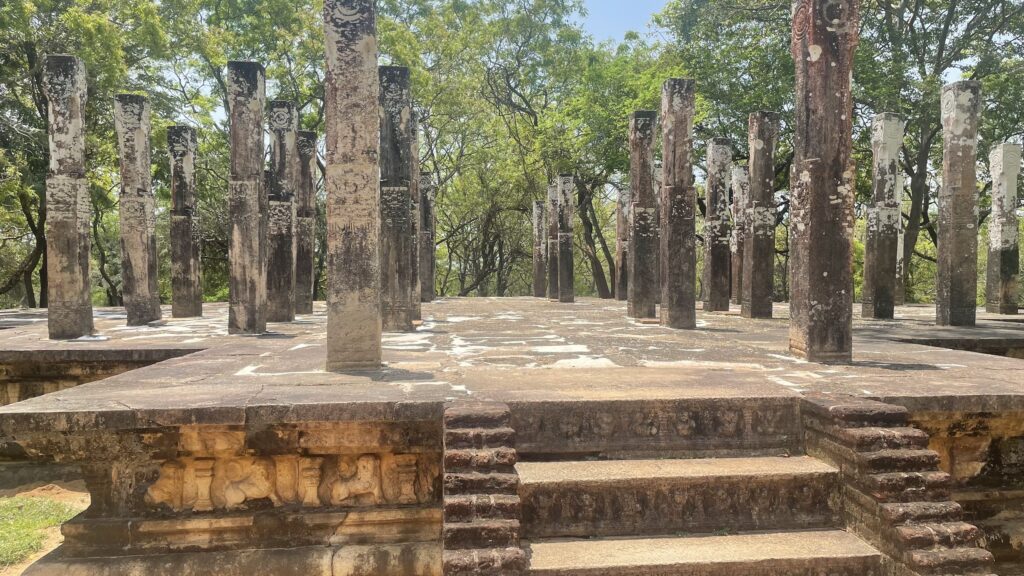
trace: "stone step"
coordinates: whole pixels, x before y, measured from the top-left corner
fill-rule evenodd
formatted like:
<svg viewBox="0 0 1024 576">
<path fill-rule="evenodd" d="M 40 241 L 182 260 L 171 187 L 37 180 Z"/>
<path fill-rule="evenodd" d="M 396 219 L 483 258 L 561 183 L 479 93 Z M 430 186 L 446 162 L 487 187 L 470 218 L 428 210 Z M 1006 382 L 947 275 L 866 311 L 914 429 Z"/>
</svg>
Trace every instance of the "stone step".
<svg viewBox="0 0 1024 576">
<path fill-rule="evenodd" d="M 898 449 L 927 449 L 929 442 L 929 437 L 927 433 L 921 430 L 910 427 L 883 428 L 877 427 L 863 427 L 861 428 L 845 428 L 838 431 L 839 437 L 843 444 L 847 445 L 860 452 L 867 452 Z"/>
<path fill-rule="evenodd" d="M 962 508 L 958 503 L 950 501 L 942 502 L 926 502 L 884 503 L 879 506 L 886 522 L 892 525 L 911 523 L 952 522 L 962 520 Z"/>
<path fill-rule="evenodd" d="M 618 460 L 549 462 L 521 462 L 515 467 L 520 477 L 519 495 L 522 502 L 524 535 L 528 538 L 577 537 L 719 532 L 723 531 L 799 529 L 833 527 L 837 516 L 828 503 L 838 488 L 838 470 L 816 459 L 806 456 L 704 459 Z"/>
<path fill-rule="evenodd" d="M 499 494 L 517 495 L 518 479 L 512 467 L 508 467 L 506 471 L 494 471 L 480 472 L 469 470 L 462 472 L 445 472 L 443 481 L 446 495 L 463 495 L 472 494 L 476 495 Z"/>
<path fill-rule="evenodd" d="M 520 524 L 517 520 L 479 520 L 471 522 L 445 522 L 442 529 L 442 539 L 445 550 L 469 549 L 506 548 L 519 546 Z"/>
<path fill-rule="evenodd" d="M 459 428 L 455 429 L 444 429 L 444 442 L 445 450 L 484 449 L 491 449 L 515 446 L 516 438 L 516 432 L 510 428 Z"/>
<path fill-rule="evenodd" d="M 907 471 L 927 471 L 936 470 L 939 463 L 939 457 L 937 453 L 931 450 L 905 449 L 898 449 L 894 450 L 882 450 L 874 452 L 857 453 L 857 459 L 858 463 L 866 473 L 883 473 Z"/>
<path fill-rule="evenodd" d="M 537 576 L 737 576 L 821 576 L 881 576 L 881 556 L 874 548 L 850 533 L 838 530 L 746 534 L 722 536 L 534 541 L 528 547 L 532 556 L 530 574 Z"/>
<path fill-rule="evenodd" d="M 521 514 L 521 505 L 519 496 L 497 494 L 493 495 L 474 494 L 470 495 L 445 496 L 444 501 L 444 517 L 446 522 L 468 522 L 476 520 L 503 519 L 518 519 Z"/>
<path fill-rule="evenodd" d="M 602 400 L 598 401 L 560 400 L 511 404 L 512 421 L 521 460 L 563 459 L 589 457 L 620 458 L 664 457 L 685 458 L 798 454 L 802 452 L 799 400 L 788 396 L 740 397 L 702 397 L 640 400 Z"/>
<path fill-rule="evenodd" d="M 927 471 L 925 472 L 904 472 L 882 473 L 865 476 L 862 481 L 864 488 L 874 497 L 882 501 L 896 502 L 941 501 L 950 500 L 950 492 L 951 476 L 943 471 Z"/>
<path fill-rule="evenodd" d="M 449 449 L 444 452 L 444 466 L 446 470 L 465 468 L 487 469 L 500 468 L 514 465 L 517 461 L 517 454 L 515 449 L 510 447 L 501 447 L 497 448 L 473 449 Z"/>
</svg>

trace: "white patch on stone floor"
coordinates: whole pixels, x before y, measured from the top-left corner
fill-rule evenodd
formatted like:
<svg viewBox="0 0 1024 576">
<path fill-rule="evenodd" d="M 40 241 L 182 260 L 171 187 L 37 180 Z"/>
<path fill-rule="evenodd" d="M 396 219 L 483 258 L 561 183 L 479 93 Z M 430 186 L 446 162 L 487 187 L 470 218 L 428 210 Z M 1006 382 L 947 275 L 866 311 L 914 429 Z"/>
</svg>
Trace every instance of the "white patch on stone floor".
<svg viewBox="0 0 1024 576">
<path fill-rule="evenodd" d="M 498 320 L 502 320 L 515 321 L 522 320 L 525 318 L 518 314 L 511 312 L 505 312 L 492 316 L 493 319 Z"/>
<path fill-rule="evenodd" d="M 480 320 L 480 317 L 472 316 L 449 316 L 443 320 L 450 323 L 458 323 L 476 320 Z"/>
<path fill-rule="evenodd" d="M 810 363 L 806 360 L 792 356 L 784 355 L 780 354 L 776 354 L 768 353 L 767 356 L 781 360 L 794 363 L 801 364 L 807 364 Z"/>
<path fill-rule="evenodd" d="M 257 372 L 263 365 L 256 364 L 254 365 L 250 365 L 243 368 L 234 374 L 236 376 L 245 376 L 264 377 L 297 375 L 310 374 L 321 374 L 326 372 L 323 370 L 302 371 L 286 372 Z"/>
<path fill-rule="evenodd" d="M 621 367 L 608 358 L 600 356 L 580 355 L 575 358 L 569 359 L 561 359 L 548 366 L 550 368 L 616 368 Z"/>
<path fill-rule="evenodd" d="M 530 349 L 532 352 L 549 354 L 550 353 L 575 353 L 580 354 L 590 352 L 589 348 L 585 345 L 565 344 L 567 345 L 558 345 L 536 346 Z"/>
<path fill-rule="evenodd" d="M 711 368 L 725 370 L 732 370 L 736 369 L 745 370 L 770 371 L 781 371 L 783 368 L 768 368 L 763 365 L 755 363 L 722 362 L 708 361 L 686 360 L 663 361 L 651 360 L 639 360 L 638 365 L 642 367 L 659 368 L 684 367 L 692 367 Z"/>
<path fill-rule="evenodd" d="M 316 346 L 317 345 L 306 343 L 300 343 L 288 349 L 288 351 L 294 351 L 299 350 L 305 348 Z"/>
</svg>

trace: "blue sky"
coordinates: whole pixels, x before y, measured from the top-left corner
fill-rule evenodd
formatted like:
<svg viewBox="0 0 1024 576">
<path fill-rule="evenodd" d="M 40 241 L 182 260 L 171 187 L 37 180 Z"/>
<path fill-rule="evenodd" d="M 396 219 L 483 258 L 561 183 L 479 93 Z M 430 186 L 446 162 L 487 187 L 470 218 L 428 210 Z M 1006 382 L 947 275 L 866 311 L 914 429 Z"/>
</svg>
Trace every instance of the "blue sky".
<svg viewBox="0 0 1024 576">
<path fill-rule="evenodd" d="M 647 25 L 652 15 L 663 8 L 667 0 L 583 0 L 588 14 L 584 22 L 584 27 L 598 41 L 609 39 L 621 40 L 625 32 L 632 30 L 643 32 L 647 31 Z"/>
</svg>

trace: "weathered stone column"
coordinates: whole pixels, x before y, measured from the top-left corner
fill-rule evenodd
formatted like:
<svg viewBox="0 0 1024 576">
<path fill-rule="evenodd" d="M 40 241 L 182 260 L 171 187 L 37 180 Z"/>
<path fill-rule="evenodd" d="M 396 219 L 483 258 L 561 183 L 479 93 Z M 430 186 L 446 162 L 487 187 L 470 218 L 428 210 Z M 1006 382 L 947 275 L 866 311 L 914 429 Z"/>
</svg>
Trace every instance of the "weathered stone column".
<svg viewBox="0 0 1024 576">
<path fill-rule="evenodd" d="M 989 250 L 987 266 L 986 307 L 988 312 L 1003 314 L 1018 314 L 1019 268 L 1018 219 L 1016 213 L 1016 200 L 1017 180 L 1021 166 L 1021 145 L 1004 143 L 994 147 L 990 154 L 990 171 L 993 179 L 992 194 L 992 208 L 989 227 Z"/>
<path fill-rule="evenodd" d="M 630 160 L 631 224 L 628 251 L 628 266 L 629 272 L 627 314 L 635 319 L 656 318 L 656 302 L 659 289 L 658 280 L 657 237 L 657 203 L 653 187 L 653 145 L 656 117 L 655 111 L 637 111 L 630 116 L 629 127 Z"/>
<path fill-rule="evenodd" d="M 936 321 L 937 325 L 974 326 L 976 321 L 979 194 L 976 179 L 977 134 L 980 121 L 980 83 L 973 81 L 963 81 L 944 86 L 941 99 L 941 117 L 944 137 L 942 182 L 938 199 L 939 207 L 936 288 Z"/>
<path fill-rule="evenodd" d="M 299 131 L 297 135 L 298 173 L 295 201 L 296 211 L 295 234 L 296 251 L 295 262 L 295 314 L 312 314 L 314 297 L 315 226 L 316 216 L 315 196 L 317 161 L 316 155 L 317 137 L 316 133 L 311 131 Z"/>
<path fill-rule="evenodd" d="M 122 291 L 128 326 L 142 325 L 161 319 L 155 229 L 155 203 L 151 182 L 150 134 L 151 128 L 149 103 L 143 95 L 118 94 L 114 102 L 114 124 L 119 148 L 121 180 L 119 202 Z"/>
<path fill-rule="evenodd" d="M 862 295 L 862 318 L 892 319 L 894 314 L 897 266 L 897 255 L 901 222 L 901 204 L 903 177 L 899 162 L 905 122 L 898 114 L 884 113 L 874 116 L 871 137 L 873 160 L 873 190 L 872 201 L 868 208 L 865 244 Z"/>
<path fill-rule="evenodd" d="M 325 78 L 327 247 L 328 291 L 327 370 L 338 370 L 379 367 L 381 362 L 380 227 L 380 104 L 374 0 L 325 0 L 324 10 L 326 55 Z"/>
<path fill-rule="evenodd" d="M 729 211 L 728 194 L 730 183 L 732 154 L 731 141 L 726 138 L 714 138 L 708 147 L 707 168 L 708 176 L 706 184 L 706 208 L 704 233 L 703 302 L 703 311 L 728 311 L 730 284 Z"/>
<path fill-rule="evenodd" d="M 533 295 L 539 298 L 546 297 L 546 266 L 545 255 L 546 237 L 545 200 L 533 201 L 533 217 L 532 221 L 533 229 Z"/>
<path fill-rule="evenodd" d="M 420 274 L 421 302 L 432 302 L 435 297 L 435 222 L 434 210 L 435 189 L 430 172 L 420 172 L 420 218 L 421 216 L 419 249 L 420 261 L 419 268 Z"/>
<path fill-rule="evenodd" d="M 852 99 L 850 90 L 854 52 L 858 40 L 859 0 L 797 0 L 794 5 L 791 49 L 796 71 L 794 158 L 791 187 L 790 264 L 789 269 L 791 293 L 790 352 L 812 361 L 850 361 L 852 353 L 852 237 L 854 222 L 854 170 L 851 158 L 852 140 Z"/>
<path fill-rule="evenodd" d="M 761 111 L 750 114 L 748 121 L 748 145 L 749 149 L 748 172 L 749 180 L 744 247 L 744 258 L 741 305 L 741 316 L 748 318 L 772 318 L 775 258 L 775 230 L 776 220 L 774 194 L 774 158 L 779 128 L 779 116 L 776 112 Z"/>
<path fill-rule="evenodd" d="M 411 244 L 409 257 L 410 267 L 411 294 L 412 316 L 414 320 L 422 320 L 420 273 L 419 268 L 419 248 L 421 220 L 420 191 L 420 171 L 418 133 L 418 116 L 413 108 L 410 115 L 411 132 L 410 151 L 410 168 L 409 187 L 411 207 L 410 229 L 409 231 Z"/>
<path fill-rule="evenodd" d="M 558 178 L 559 206 L 558 219 L 559 235 L 558 233 L 559 301 L 565 303 L 574 302 L 575 297 L 574 274 L 573 235 L 575 211 L 575 190 L 574 177 L 570 174 L 560 174 Z"/>
<path fill-rule="evenodd" d="M 48 55 L 45 60 L 43 87 L 47 100 L 49 162 L 46 186 L 47 218 L 45 222 L 48 307 L 48 331 L 50 339 L 72 339 L 93 333 L 93 323 L 89 267 L 91 243 L 90 229 L 91 205 L 85 166 L 85 114 L 87 94 L 87 77 L 84 65 L 79 58 L 68 55 Z"/>
<path fill-rule="evenodd" d="M 264 154 L 263 123 L 265 100 L 265 73 L 262 65 L 255 62 L 232 61 L 228 63 L 227 86 L 229 113 L 231 160 L 231 179 L 229 185 L 229 216 L 231 229 L 229 248 L 229 334 L 259 334 L 266 330 L 267 287 L 266 278 L 267 254 L 267 224 L 268 200 L 265 188 L 263 164 Z"/>
<path fill-rule="evenodd" d="M 268 190 L 269 210 L 268 217 L 267 320 L 274 322 L 290 322 L 295 320 L 296 284 L 295 280 L 296 230 L 296 214 L 295 195 L 298 185 L 297 127 L 298 121 L 295 105 L 288 101 L 271 101 L 269 107 L 269 125 L 271 136 L 270 182 Z"/>
<path fill-rule="evenodd" d="M 549 183 L 548 187 L 547 210 L 548 216 L 547 245 L 546 254 L 548 279 L 547 286 L 547 297 L 551 300 L 559 300 L 559 295 L 558 237 L 558 217 L 560 201 L 557 180 Z"/>
<path fill-rule="evenodd" d="M 731 303 L 736 304 L 742 304 L 742 289 L 744 257 L 744 246 L 746 226 L 746 211 L 749 200 L 749 175 L 747 166 L 733 166 L 731 170 L 731 207 L 732 227 L 730 235 L 731 287 L 730 291 Z"/>
<path fill-rule="evenodd" d="M 630 222 L 629 216 L 630 200 L 630 194 L 628 190 L 619 190 L 616 208 L 616 241 L 615 264 L 616 277 L 615 296 L 617 300 L 623 301 L 627 300 L 628 288 L 628 249 Z"/>
<path fill-rule="evenodd" d="M 195 192 L 196 188 L 196 176 L 195 171 L 197 148 L 197 135 L 193 127 L 177 125 L 168 127 L 168 144 L 170 159 L 171 212 L 170 219 L 171 280 L 172 296 L 172 318 L 202 316 L 203 296 L 201 278 L 201 238 Z"/>
<path fill-rule="evenodd" d="M 410 261 L 412 257 L 410 183 L 411 167 L 409 155 L 411 148 L 411 99 L 408 68 L 386 66 L 380 68 L 381 134 L 380 156 L 381 176 L 381 285 L 383 329 L 390 332 L 405 332 L 413 330 L 413 321 Z"/>
<path fill-rule="evenodd" d="M 663 155 L 660 195 L 660 234 L 661 302 L 660 319 L 662 325 L 679 329 L 692 329 L 696 326 L 695 308 L 696 250 L 695 227 L 695 191 L 691 160 L 692 148 L 692 133 L 695 111 L 695 82 L 688 79 L 672 78 L 663 82 L 661 96 L 662 139 Z"/>
</svg>

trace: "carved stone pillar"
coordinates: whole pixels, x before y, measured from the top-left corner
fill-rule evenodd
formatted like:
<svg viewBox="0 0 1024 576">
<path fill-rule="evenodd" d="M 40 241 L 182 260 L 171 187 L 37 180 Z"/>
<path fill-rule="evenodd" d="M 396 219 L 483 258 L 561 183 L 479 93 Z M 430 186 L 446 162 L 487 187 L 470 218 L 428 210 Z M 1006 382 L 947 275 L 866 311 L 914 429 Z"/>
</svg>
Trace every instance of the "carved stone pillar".
<svg viewBox="0 0 1024 576">
<path fill-rule="evenodd" d="M 936 321 L 937 325 L 974 326 L 976 318 L 979 191 L 976 180 L 977 135 L 980 122 L 981 96 L 978 81 L 963 81 L 944 86 L 941 99 L 941 116 L 944 140 L 942 185 L 939 192 L 938 204 L 939 208 L 936 287 Z"/>
<path fill-rule="evenodd" d="M 547 295 L 550 300 L 559 300 L 558 230 L 559 194 L 557 180 L 548 184 L 547 204 L 548 208 L 547 253 L 547 270 L 548 274 Z"/>
<path fill-rule="evenodd" d="M 811 361 L 850 361 L 852 353 L 852 240 L 854 217 L 855 174 L 851 157 L 852 141 L 852 100 L 850 88 L 855 47 L 858 41 L 859 0 L 798 0 L 794 5 L 791 49 L 796 69 L 795 126 L 790 235 L 790 284 L 791 290 L 790 351 Z"/>
<path fill-rule="evenodd" d="M 375 2 L 371 0 L 326 0 L 324 8 L 326 57 L 325 78 L 327 246 L 328 370 L 379 367 L 381 362 L 380 231 L 380 107 L 375 16 Z"/>
<path fill-rule="evenodd" d="M 114 102 L 114 123 L 119 149 L 121 180 L 119 202 L 122 290 L 128 326 L 142 325 L 161 319 L 158 279 L 158 269 L 155 230 L 155 203 L 151 182 L 150 134 L 151 130 L 149 103 L 143 95 L 118 94 Z"/>
<path fill-rule="evenodd" d="M 268 198 L 265 188 L 263 164 L 264 158 L 263 122 L 265 102 L 265 73 L 262 65 L 255 62 L 232 61 L 228 63 L 227 92 L 229 103 L 229 134 L 231 153 L 231 173 L 229 187 L 229 213 L 230 227 L 229 258 L 229 334 L 258 334 L 266 331 L 267 311 L 267 228 Z"/>
<path fill-rule="evenodd" d="M 546 297 L 546 274 L 545 249 L 546 241 L 545 200 L 533 201 L 533 217 L 532 221 L 533 229 L 533 295 L 539 298 Z"/>
<path fill-rule="evenodd" d="M 45 224 L 48 308 L 48 331 L 50 339 L 72 339 L 93 333 L 93 323 L 89 267 L 91 243 L 90 229 L 91 217 L 91 204 L 85 172 L 85 113 L 87 94 L 87 77 L 84 65 L 79 58 L 68 55 L 48 55 L 45 60 L 43 87 L 47 100 L 49 162 L 46 186 L 47 219 Z"/>
<path fill-rule="evenodd" d="M 629 225 L 630 191 L 621 189 L 618 194 L 616 209 L 616 235 L 615 270 L 616 274 L 615 294 L 616 300 L 626 301 L 628 293 L 628 259 Z"/>
<path fill-rule="evenodd" d="M 989 250 L 987 263 L 986 308 L 988 312 L 1003 314 L 1018 314 L 1019 268 L 1018 219 L 1016 213 L 1016 201 L 1017 181 L 1021 166 L 1021 145 L 1004 143 L 994 147 L 990 154 L 990 171 L 993 179 L 992 194 L 992 210 L 989 226 Z"/>
<path fill-rule="evenodd" d="M 749 155 L 748 166 L 749 186 L 745 221 L 744 258 L 741 305 L 741 316 L 748 318 L 771 318 L 774 287 L 775 247 L 775 230 L 776 220 L 774 194 L 774 157 L 778 135 L 779 117 L 777 113 L 762 111 L 750 114 L 748 121 L 748 137 Z"/>
<path fill-rule="evenodd" d="M 419 251 L 421 218 L 420 180 L 419 176 L 420 172 L 418 135 L 418 116 L 413 108 L 410 117 L 411 130 L 410 149 L 410 166 L 409 187 L 411 206 L 411 213 L 409 234 L 411 243 L 409 257 L 410 266 L 411 296 L 412 316 L 414 320 L 422 320 L 421 300 L 422 302 L 419 265 L 420 256 Z"/>
<path fill-rule="evenodd" d="M 867 214 L 862 295 L 862 318 L 892 319 L 894 315 L 897 268 L 897 255 L 901 222 L 901 204 L 903 177 L 899 161 L 905 122 L 899 115 L 889 113 L 875 115 L 872 126 L 873 180 L 873 196 Z"/>
<path fill-rule="evenodd" d="M 296 216 L 295 239 L 296 246 L 295 267 L 295 313 L 300 314 L 312 314 L 315 289 L 314 282 L 315 240 L 315 228 L 316 216 L 315 195 L 317 163 L 317 136 L 315 132 L 307 131 L 299 131 L 297 137 L 298 171 L 298 180 L 295 194 Z"/>
<path fill-rule="evenodd" d="M 295 257 L 296 253 L 296 210 L 295 197 L 298 186 L 298 167 L 297 136 L 298 118 L 294 103 L 287 101 L 271 101 L 269 113 L 270 134 L 272 139 L 270 168 L 268 232 L 267 298 L 268 302 L 267 320 L 274 322 L 294 322 L 296 311 Z"/>
<path fill-rule="evenodd" d="M 731 170 L 730 184 L 731 188 L 731 207 L 732 227 L 730 236 L 731 268 L 730 278 L 731 282 L 730 296 L 732 304 L 742 304 L 742 289 L 744 256 L 744 243 L 745 239 L 747 206 L 749 202 L 749 177 L 748 166 L 733 166 Z"/>
<path fill-rule="evenodd" d="M 419 249 L 420 296 L 422 302 L 432 302 L 435 297 L 435 224 L 434 212 L 435 190 L 431 172 L 420 172 L 420 179 L 420 236 Z"/>
<path fill-rule="evenodd" d="M 413 330 L 413 320 L 410 261 L 412 256 L 411 227 L 411 203 L 409 187 L 411 172 L 410 154 L 411 146 L 411 96 L 409 82 L 409 72 L 406 67 L 380 67 L 381 129 L 380 161 L 381 171 L 381 282 L 383 330 L 391 332 L 407 332 Z"/>
<path fill-rule="evenodd" d="M 664 82 L 661 93 L 663 146 L 662 181 L 660 192 L 661 227 L 659 236 L 661 264 L 661 323 L 666 326 L 681 329 L 691 329 L 696 326 L 695 307 L 696 242 L 695 237 L 695 194 L 693 172 L 691 163 L 692 145 L 692 131 L 695 112 L 695 85 L 692 80 L 673 78 Z"/>
<path fill-rule="evenodd" d="M 170 159 L 171 212 L 170 219 L 171 280 L 172 296 L 172 318 L 202 316 L 203 297 L 201 279 L 201 238 L 195 193 L 196 187 L 196 172 L 197 136 L 193 127 L 176 125 L 168 128 L 168 144 Z"/>
<path fill-rule="evenodd" d="M 574 284 L 573 229 L 575 211 L 575 190 L 574 177 L 570 174 L 560 174 L 558 178 L 559 206 L 558 216 L 559 284 L 559 301 L 565 303 L 572 303 L 575 297 Z"/>
<path fill-rule="evenodd" d="M 703 304 L 703 311 L 728 311 L 730 286 L 729 207 L 728 196 L 730 185 L 732 155 L 731 140 L 724 138 L 714 138 L 708 148 L 706 194 L 706 207 L 704 233 Z"/>
<path fill-rule="evenodd" d="M 629 257 L 628 263 L 629 269 L 627 315 L 639 319 L 656 317 L 657 281 L 659 264 L 657 258 L 657 203 L 653 187 L 653 145 L 656 116 L 655 111 L 637 111 L 630 116 L 629 131 L 630 158 L 631 222 L 628 251 Z"/>
</svg>

